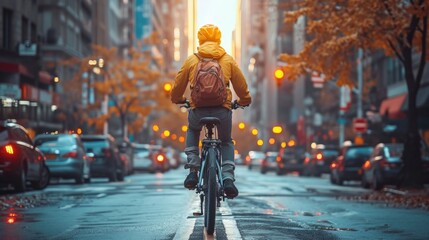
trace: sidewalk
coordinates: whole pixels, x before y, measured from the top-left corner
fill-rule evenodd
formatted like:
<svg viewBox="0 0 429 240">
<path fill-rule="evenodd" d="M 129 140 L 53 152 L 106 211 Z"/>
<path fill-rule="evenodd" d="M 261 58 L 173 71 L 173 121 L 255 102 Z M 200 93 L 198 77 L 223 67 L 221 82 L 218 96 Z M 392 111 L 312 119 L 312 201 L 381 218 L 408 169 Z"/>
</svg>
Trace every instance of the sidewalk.
<svg viewBox="0 0 429 240">
<path fill-rule="evenodd" d="M 352 196 L 345 196 L 339 197 L 340 199 L 351 200 L 362 202 L 377 203 L 385 203 L 385 206 L 390 207 L 416 208 L 424 209 L 425 210 L 429 210 L 429 187 L 427 184 L 424 189 L 420 190 L 400 190 L 392 188 L 385 188 L 381 191 L 374 191 L 365 194 Z"/>
</svg>

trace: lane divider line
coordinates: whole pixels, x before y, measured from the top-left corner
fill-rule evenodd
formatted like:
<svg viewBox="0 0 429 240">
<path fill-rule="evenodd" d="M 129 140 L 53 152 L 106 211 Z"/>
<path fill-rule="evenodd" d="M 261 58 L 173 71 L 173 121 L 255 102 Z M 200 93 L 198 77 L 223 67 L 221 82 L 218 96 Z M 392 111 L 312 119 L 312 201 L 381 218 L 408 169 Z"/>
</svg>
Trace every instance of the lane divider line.
<svg viewBox="0 0 429 240">
<path fill-rule="evenodd" d="M 224 201 L 219 209 L 222 215 L 222 222 L 224 226 L 226 235 L 228 239 L 241 240 L 243 239 L 241 235 L 236 222 L 232 214 L 231 208 L 229 206 L 227 202 L 228 201 Z"/>
<path fill-rule="evenodd" d="M 200 212 L 200 202 L 199 195 L 196 194 L 193 199 L 192 201 L 191 208 L 191 215 L 183 222 L 181 224 L 173 239 L 176 240 L 188 240 L 193 232 L 197 218 L 198 217 L 194 217 L 193 213 L 196 212 Z"/>
</svg>

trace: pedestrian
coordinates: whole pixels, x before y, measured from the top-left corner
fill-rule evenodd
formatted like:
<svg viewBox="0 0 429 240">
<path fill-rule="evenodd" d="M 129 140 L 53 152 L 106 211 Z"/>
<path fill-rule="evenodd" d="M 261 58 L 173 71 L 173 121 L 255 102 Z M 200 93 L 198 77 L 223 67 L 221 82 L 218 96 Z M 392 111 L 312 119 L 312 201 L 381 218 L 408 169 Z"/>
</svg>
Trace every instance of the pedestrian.
<svg viewBox="0 0 429 240">
<path fill-rule="evenodd" d="M 199 124 L 199 120 L 204 117 L 215 117 L 220 119 L 220 124 L 218 127 L 218 137 L 222 142 L 221 146 L 222 156 L 222 172 L 224 184 L 224 192 L 229 199 L 238 196 L 238 190 L 234 184 L 235 179 L 234 176 L 235 165 L 234 160 L 234 147 L 231 136 L 232 124 L 232 112 L 231 108 L 232 94 L 229 86 L 230 82 L 238 98 L 235 102 L 241 106 L 248 106 L 251 102 L 251 98 L 245 78 L 234 59 L 220 46 L 221 40 L 221 32 L 217 26 L 210 24 L 206 24 L 199 29 L 198 34 L 199 45 L 197 53 L 188 57 L 177 74 L 175 80 L 171 93 L 171 101 L 176 104 L 184 103 L 187 99 L 184 95 L 186 89 L 189 83 L 192 92 L 196 82 L 195 75 L 199 75 L 199 62 L 205 59 L 215 59 L 219 63 L 225 86 L 226 98 L 220 105 L 207 107 L 198 107 L 191 96 L 190 103 L 191 108 L 188 113 L 188 128 L 186 138 L 186 143 L 185 152 L 187 156 L 187 163 L 184 169 L 191 169 L 184 182 L 185 188 L 194 189 L 198 182 L 198 173 L 201 161 L 199 155 L 199 137 L 203 126 Z"/>
</svg>

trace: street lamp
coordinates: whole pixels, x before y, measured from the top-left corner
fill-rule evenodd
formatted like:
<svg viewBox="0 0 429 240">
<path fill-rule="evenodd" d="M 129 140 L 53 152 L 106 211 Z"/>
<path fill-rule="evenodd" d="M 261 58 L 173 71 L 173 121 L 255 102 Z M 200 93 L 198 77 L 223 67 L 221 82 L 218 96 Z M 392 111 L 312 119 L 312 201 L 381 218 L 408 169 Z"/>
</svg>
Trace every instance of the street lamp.
<svg viewBox="0 0 429 240">
<path fill-rule="evenodd" d="M 280 134 L 283 130 L 281 126 L 275 126 L 272 128 L 272 132 L 276 134 Z"/>
</svg>

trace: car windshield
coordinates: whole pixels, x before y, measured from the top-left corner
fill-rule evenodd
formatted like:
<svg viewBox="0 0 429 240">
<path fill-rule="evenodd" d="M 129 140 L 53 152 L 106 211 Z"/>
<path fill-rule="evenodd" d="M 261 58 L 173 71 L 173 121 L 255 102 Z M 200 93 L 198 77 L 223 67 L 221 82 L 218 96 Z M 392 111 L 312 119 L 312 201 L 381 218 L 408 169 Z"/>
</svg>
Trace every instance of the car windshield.
<svg viewBox="0 0 429 240">
<path fill-rule="evenodd" d="M 88 153 L 91 152 L 95 154 L 96 155 L 100 155 L 103 153 L 103 149 L 108 148 L 109 146 L 107 141 L 98 139 L 97 140 L 91 139 L 85 139 L 83 143 L 85 149 Z"/>
<path fill-rule="evenodd" d="M 48 147 L 57 146 L 66 146 L 75 145 L 76 143 L 74 137 L 69 135 L 52 135 L 48 136 L 44 136 L 36 139 L 35 141 L 35 145 L 38 146 L 50 146 Z"/>
<path fill-rule="evenodd" d="M 298 146 L 294 147 L 289 147 L 285 148 L 284 153 L 283 155 L 286 156 L 291 157 L 295 157 L 304 156 L 305 154 L 305 148 L 302 146 Z"/>
<path fill-rule="evenodd" d="M 324 149 L 322 152 L 325 157 L 330 157 L 339 155 L 338 154 L 338 150 L 330 149 Z"/>
<path fill-rule="evenodd" d="M 346 159 L 367 159 L 370 155 L 372 151 L 372 147 L 368 147 L 353 147 L 349 148 L 345 155 Z"/>
<path fill-rule="evenodd" d="M 0 141 L 3 141 L 8 140 L 8 131 L 5 129 L 0 129 Z"/>
<path fill-rule="evenodd" d="M 134 151 L 136 155 L 141 156 L 145 155 L 150 151 L 146 148 L 135 148 Z"/>
<path fill-rule="evenodd" d="M 257 151 L 251 151 L 250 150 L 249 155 L 252 159 L 256 159 L 263 158 L 265 154 L 263 152 Z"/>
<path fill-rule="evenodd" d="M 401 157 L 403 150 L 403 145 L 401 144 L 398 144 L 394 145 L 387 145 L 385 149 L 385 156 L 388 158 L 392 158 Z"/>
</svg>

